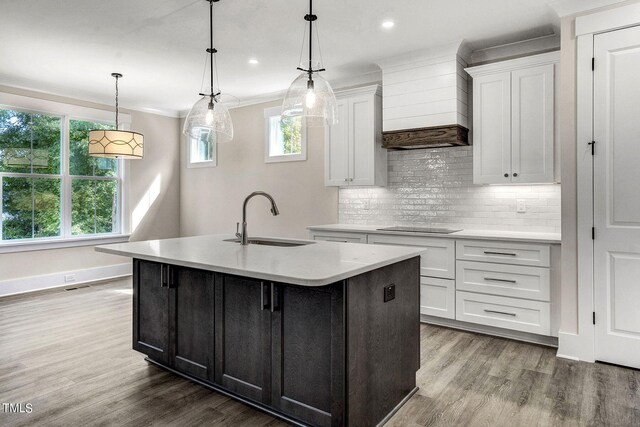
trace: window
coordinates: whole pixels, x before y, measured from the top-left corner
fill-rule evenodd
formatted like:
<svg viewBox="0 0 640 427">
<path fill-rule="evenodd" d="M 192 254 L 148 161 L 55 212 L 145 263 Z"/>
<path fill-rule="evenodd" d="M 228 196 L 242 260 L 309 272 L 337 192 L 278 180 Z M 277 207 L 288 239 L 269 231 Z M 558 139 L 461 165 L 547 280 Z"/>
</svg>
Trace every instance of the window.
<svg viewBox="0 0 640 427">
<path fill-rule="evenodd" d="M 302 126 L 302 121 L 301 117 L 283 119 L 280 114 L 281 110 L 279 106 L 273 108 L 265 109 L 265 162 L 269 163 L 273 162 L 302 161 L 307 159 L 306 154 L 306 128 Z"/>
<path fill-rule="evenodd" d="M 124 228 L 122 222 L 122 162 L 114 159 L 88 157 L 88 134 L 91 129 L 112 129 L 113 125 L 104 120 L 107 112 L 98 112 L 98 120 L 75 118 L 72 114 L 43 113 L 39 111 L 0 106 L 0 244 L 68 239 L 72 238 L 121 234 Z M 69 110 L 86 113 L 91 110 L 70 106 Z M 65 104 L 50 103 L 57 107 L 46 111 L 62 110 Z"/>
<path fill-rule="evenodd" d="M 187 168 L 213 167 L 217 166 L 217 144 L 208 138 L 209 130 L 201 129 L 198 136 L 188 135 L 189 141 L 187 145 L 188 159 Z"/>
</svg>

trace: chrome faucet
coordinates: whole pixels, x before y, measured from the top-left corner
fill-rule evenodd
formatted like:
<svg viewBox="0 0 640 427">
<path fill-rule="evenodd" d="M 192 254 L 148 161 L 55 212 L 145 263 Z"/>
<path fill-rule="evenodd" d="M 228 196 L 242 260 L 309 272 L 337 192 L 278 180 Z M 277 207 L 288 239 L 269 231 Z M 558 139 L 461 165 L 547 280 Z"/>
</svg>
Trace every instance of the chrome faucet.
<svg viewBox="0 0 640 427">
<path fill-rule="evenodd" d="M 252 193 L 246 197 L 243 204 L 242 219 L 242 233 L 238 232 L 238 228 L 239 224 L 237 224 L 236 236 L 240 241 L 241 245 L 248 245 L 248 238 L 246 216 L 246 208 L 249 200 L 255 196 L 263 196 L 267 198 L 270 202 L 271 206 L 270 210 L 273 216 L 279 215 L 279 211 L 275 202 L 272 196 L 265 192 L 261 191 L 257 191 Z"/>
</svg>

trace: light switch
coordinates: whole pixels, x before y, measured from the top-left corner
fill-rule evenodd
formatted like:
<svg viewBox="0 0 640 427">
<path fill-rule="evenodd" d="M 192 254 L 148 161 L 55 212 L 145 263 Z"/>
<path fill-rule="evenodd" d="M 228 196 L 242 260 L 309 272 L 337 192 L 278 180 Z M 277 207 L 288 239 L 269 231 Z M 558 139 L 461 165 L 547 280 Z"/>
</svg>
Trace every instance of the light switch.
<svg viewBox="0 0 640 427">
<path fill-rule="evenodd" d="M 520 213 L 525 213 L 526 211 L 526 203 L 525 199 L 517 199 L 517 212 Z"/>
</svg>

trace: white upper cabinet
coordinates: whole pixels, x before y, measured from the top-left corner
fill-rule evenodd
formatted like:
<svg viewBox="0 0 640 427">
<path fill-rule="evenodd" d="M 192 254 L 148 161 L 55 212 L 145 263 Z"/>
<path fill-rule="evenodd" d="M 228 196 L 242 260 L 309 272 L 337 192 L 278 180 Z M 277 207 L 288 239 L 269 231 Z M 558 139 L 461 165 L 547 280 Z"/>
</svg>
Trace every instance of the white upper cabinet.
<svg viewBox="0 0 640 427">
<path fill-rule="evenodd" d="M 558 52 L 549 53 L 479 66 L 465 69 L 473 78 L 473 155 L 474 169 L 474 184 L 547 183 L 555 182 L 554 156 L 555 116 L 555 83 L 557 76 Z"/>
<path fill-rule="evenodd" d="M 337 103 L 337 115 L 338 123 L 325 130 L 325 186 L 385 186 L 387 179 L 387 155 L 386 150 L 382 148 L 382 134 L 381 123 L 382 107 L 380 86 L 376 85 L 336 93 Z"/>
</svg>

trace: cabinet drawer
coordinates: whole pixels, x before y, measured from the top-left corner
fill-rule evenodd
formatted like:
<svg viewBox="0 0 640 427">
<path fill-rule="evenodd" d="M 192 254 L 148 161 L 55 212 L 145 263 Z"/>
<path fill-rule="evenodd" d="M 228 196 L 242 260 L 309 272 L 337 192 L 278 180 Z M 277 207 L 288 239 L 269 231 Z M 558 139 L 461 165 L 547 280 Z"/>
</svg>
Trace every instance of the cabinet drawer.
<svg viewBox="0 0 640 427">
<path fill-rule="evenodd" d="M 457 261 L 456 290 L 477 292 L 496 295 L 532 299 L 548 302 L 550 298 L 550 273 L 548 268 L 540 267 L 519 266 L 490 263 L 463 261 Z"/>
<path fill-rule="evenodd" d="M 355 243 L 367 243 L 367 235 L 363 233 L 353 233 L 333 232 L 313 231 L 309 233 L 312 240 L 330 241 L 334 242 Z"/>
<path fill-rule="evenodd" d="M 528 244 L 505 242 L 475 241 L 464 241 L 460 240 L 456 242 L 456 246 L 457 260 L 480 261 L 493 262 L 498 263 L 546 267 L 550 267 L 550 246 L 542 244 Z"/>
<path fill-rule="evenodd" d="M 446 318 L 455 319 L 455 284 L 454 280 L 425 277 L 420 277 L 420 314 Z"/>
<path fill-rule="evenodd" d="M 486 325 L 542 335 L 550 335 L 550 304 L 546 302 L 533 301 L 527 300 L 460 291 L 456 291 L 456 320 Z"/>
<path fill-rule="evenodd" d="M 373 235 L 368 235 L 368 244 L 379 244 L 399 246 L 407 246 L 424 248 L 424 252 L 421 255 L 421 262 L 420 275 L 440 278 L 451 279 L 455 279 L 455 242 L 450 239 L 403 236 Z"/>
</svg>

